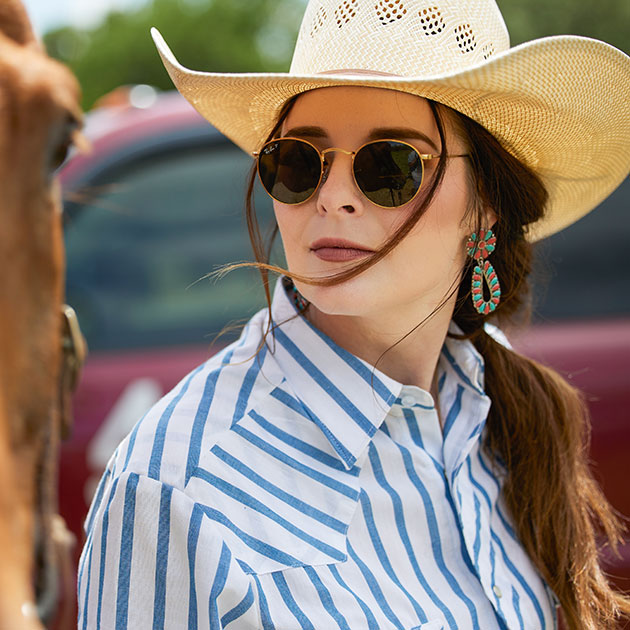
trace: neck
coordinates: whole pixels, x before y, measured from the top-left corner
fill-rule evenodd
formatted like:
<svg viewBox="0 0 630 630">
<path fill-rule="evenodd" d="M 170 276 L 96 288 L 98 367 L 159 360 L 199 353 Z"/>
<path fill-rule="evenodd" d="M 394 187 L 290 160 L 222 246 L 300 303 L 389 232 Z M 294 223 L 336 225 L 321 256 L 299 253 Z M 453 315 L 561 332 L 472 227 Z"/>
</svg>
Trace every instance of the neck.
<svg viewBox="0 0 630 630">
<path fill-rule="evenodd" d="M 382 315 L 377 318 L 326 314 L 320 311 L 311 303 L 307 314 L 309 321 L 328 336 L 338 345 L 377 368 L 386 375 L 405 385 L 415 385 L 435 395 L 434 378 L 439 357 L 448 329 L 454 308 L 455 296 L 444 307 L 426 319 L 422 325 L 418 326 L 429 313 L 422 313 L 413 315 L 402 313 L 395 314 L 385 320 Z"/>
</svg>

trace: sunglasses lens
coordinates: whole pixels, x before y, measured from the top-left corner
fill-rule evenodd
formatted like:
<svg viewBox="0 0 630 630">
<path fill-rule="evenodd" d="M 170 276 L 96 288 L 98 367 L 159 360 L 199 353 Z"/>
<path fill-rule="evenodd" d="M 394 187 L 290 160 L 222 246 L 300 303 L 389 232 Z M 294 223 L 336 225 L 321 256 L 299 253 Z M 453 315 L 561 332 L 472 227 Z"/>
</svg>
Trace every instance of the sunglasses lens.
<svg viewBox="0 0 630 630">
<path fill-rule="evenodd" d="M 423 164 L 419 154 L 413 147 L 404 143 L 388 140 L 371 142 L 361 148 L 356 154 L 354 162 L 354 174 L 358 186 L 368 199 L 379 206 L 388 207 L 396 207 L 406 204 L 415 196 L 421 185 L 423 176 Z"/>
<path fill-rule="evenodd" d="M 310 198 L 319 184 L 321 173 L 321 162 L 318 152 L 310 145 L 302 141 L 291 139 L 279 139 L 267 143 L 262 149 L 258 158 L 258 171 L 260 179 L 265 189 L 271 197 L 282 203 L 289 204 L 299 204 Z"/>
</svg>

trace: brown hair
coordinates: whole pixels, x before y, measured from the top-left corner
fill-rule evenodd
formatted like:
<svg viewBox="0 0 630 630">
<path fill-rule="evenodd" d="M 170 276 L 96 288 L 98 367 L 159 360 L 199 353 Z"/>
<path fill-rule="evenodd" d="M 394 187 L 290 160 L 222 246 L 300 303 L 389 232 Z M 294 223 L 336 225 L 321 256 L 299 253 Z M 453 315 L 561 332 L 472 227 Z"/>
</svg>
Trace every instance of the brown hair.
<svg viewBox="0 0 630 630">
<path fill-rule="evenodd" d="M 472 264 L 468 260 L 459 285 L 454 320 L 484 357 L 486 393 L 493 402 L 487 420 L 484 445 L 494 461 L 503 463 L 508 473 L 502 491 L 522 545 L 559 600 L 569 630 L 612 630 L 620 615 L 630 616 L 630 599 L 612 589 L 598 564 L 597 536 L 601 534 L 615 551 L 621 541 L 621 526 L 588 467 L 589 414 L 582 395 L 553 370 L 516 353 L 495 340 L 484 329 L 485 318 L 474 309 L 470 295 Z M 527 299 L 532 250 L 525 237 L 526 226 L 542 217 L 549 196 L 540 178 L 507 151 L 480 124 L 444 106 L 428 101 L 435 117 L 443 153 L 447 153 L 444 127 L 445 115 L 468 147 L 473 198 L 472 209 L 480 226 L 483 207 L 493 208 L 498 220 L 493 228 L 498 242 L 491 260 L 501 281 L 502 297 L 495 314 L 502 323 L 522 312 Z M 432 201 L 444 176 L 447 160 L 441 160 L 421 202 L 380 251 L 351 268 L 324 279 L 303 278 L 268 263 L 277 228 L 274 224 L 265 241 L 261 234 L 252 202 L 256 171 L 251 172 L 247 190 L 246 213 L 250 238 L 267 299 L 270 306 L 269 271 L 279 272 L 310 284 L 333 285 L 355 276 L 382 259 L 408 234 Z M 285 107 L 269 139 L 278 132 L 292 105 L 292 100 Z M 242 266 L 230 265 L 227 270 Z"/>
<path fill-rule="evenodd" d="M 487 419 L 486 448 L 503 462 L 508 472 L 503 493 L 521 542 L 560 602 L 569 629 L 612 629 L 621 614 L 630 615 L 630 600 L 611 588 L 598 563 L 597 535 L 602 534 L 615 551 L 621 540 L 621 526 L 588 467 L 589 414 L 582 395 L 553 370 L 510 350 L 493 339 L 484 329 L 484 317 L 477 313 L 470 299 L 470 270 L 466 271 L 459 290 L 459 305 L 453 318 L 485 358 L 486 392 L 493 402 Z M 528 277 L 531 270 L 531 246 L 525 239 L 525 226 L 543 216 L 548 195 L 540 179 L 502 147 L 494 137 L 476 122 L 457 113 L 454 119 L 457 128 L 467 140 L 470 156 L 471 174 L 479 201 L 495 209 L 498 219 L 494 228 L 498 246 L 493 255 L 493 264 L 500 279 L 503 293 L 497 313 L 503 322 L 519 312 L 528 290 Z"/>
</svg>

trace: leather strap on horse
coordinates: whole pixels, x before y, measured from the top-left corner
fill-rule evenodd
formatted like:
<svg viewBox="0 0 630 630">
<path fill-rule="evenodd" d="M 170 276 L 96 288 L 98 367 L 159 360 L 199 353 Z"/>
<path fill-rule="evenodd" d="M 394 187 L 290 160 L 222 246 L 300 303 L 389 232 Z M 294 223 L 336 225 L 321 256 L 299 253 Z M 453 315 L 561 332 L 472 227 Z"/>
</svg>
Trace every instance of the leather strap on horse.
<svg viewBox="0 0 630 630">
<path fill-rule="evenodd" d="M 40 515 L 41 523 L 46 523 L 53 556 L 51 565 L 40 567 L 43 588 L 37 595 L 37 614 L 44 624 L 55 621 L 55 628 L 62 630 L 73 628 L 75 624 L 75 590 L 73 558 L 73 549 L 76 543 L 75 536 L 69 531 L 63 518 L 58 514 L 52 514 L 49 521 L 44 515 Z M 60 439 L 66 439 L 70 436 L 73 424 L 72 405 L 72 396 L 78 384 L 81 370 L 87 355 L 87 344 L 81 332 L 76 312 L 69 305 L 63 305 L 61 310 L 62 320 L 61 340 L 62 352 L 59 385 L 59 421 Z M 48 456 L 53 457 L 57 454 L 51 452 Z M 43 552 L 42 559 L 46 558 L 47 554 Z M 45 546 L 46 541 L 39 541 Z"/>
<path fill-rule="evenodd" d="M 62 305 L 62 361 L 60 383 L 61 440 L 66 439 L 70 435 L 72 428 L 72 417 L 71 398 L 78 384 L 80 373 L 87 354 L 87 344 L 81 332 L 77 316 L 73 308 L 68 305 Z"/>
</svg>

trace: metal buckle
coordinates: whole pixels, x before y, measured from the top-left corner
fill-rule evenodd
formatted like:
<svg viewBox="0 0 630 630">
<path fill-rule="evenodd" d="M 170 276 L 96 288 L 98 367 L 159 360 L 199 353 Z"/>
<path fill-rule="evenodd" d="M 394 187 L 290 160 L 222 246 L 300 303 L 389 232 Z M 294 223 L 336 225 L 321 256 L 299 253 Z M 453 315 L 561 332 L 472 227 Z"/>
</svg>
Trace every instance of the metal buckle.
<svg viewBox="0 0 630 630">
<path fill-rule="evenodd" d="M 83 335 L 80 329 L 78 318 L 73 308 L 64 304 L 62 307 L 62 328 L 63 371 L 68 373 L 68 378 L 67 382 L 71 391 L 75 390 L 77 386 L 81 370 L 87 355 L 87 344 Z"/>
</svg>

